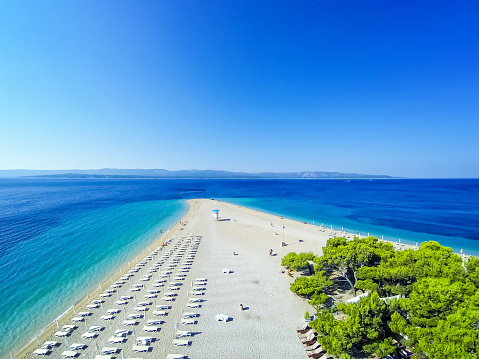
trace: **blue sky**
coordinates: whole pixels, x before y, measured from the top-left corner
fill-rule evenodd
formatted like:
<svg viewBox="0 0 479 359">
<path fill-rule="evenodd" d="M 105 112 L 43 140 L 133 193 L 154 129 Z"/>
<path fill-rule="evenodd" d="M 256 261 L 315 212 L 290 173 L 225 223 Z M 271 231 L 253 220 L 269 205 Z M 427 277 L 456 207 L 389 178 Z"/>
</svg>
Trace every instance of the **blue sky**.
<svg viewBox="0 0 479 359">
<path fill-rule="evenodd" d="M 0 5 L 0 169 L 86 169 L 110 167 L 122 168 L 217 169 L 236 171 L 333 171 L 417 177 L 479 177 L 479 3 L 475 1 L 448 2 L 444 1 L 324 0 L 252 1 L 248 0 L 32 1 L 2 1 Z"/>
</svg>

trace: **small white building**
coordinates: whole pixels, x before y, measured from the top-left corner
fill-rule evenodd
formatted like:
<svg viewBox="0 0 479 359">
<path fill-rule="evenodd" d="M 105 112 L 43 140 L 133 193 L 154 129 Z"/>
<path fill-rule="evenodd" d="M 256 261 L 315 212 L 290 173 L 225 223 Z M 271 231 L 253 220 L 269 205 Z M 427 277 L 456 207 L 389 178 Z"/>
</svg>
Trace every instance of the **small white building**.
<svg viewBox="0 0 479 359">
<path fill-rule="evenodd" d="M 219 220 L 219 211 L 220 210 L 216 209 L 212 211 L 213 213 L 213 218 L 216 218 L 214 219 Z"/>
</svg>

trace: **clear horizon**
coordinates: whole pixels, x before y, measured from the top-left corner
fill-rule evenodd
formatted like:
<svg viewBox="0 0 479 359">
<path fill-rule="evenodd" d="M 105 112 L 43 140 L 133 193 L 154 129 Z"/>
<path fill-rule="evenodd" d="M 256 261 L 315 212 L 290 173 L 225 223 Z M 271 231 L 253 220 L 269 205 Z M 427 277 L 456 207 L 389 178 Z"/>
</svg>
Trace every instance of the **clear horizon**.
<svg viewBox="0 0 479 359">
<path fill-rule="evenodd" d="M 0 169 L 91 168 L 124 168 L 181 170 L 187 168 L 219 168 L 233 172 L 299 172 L 303 171 L 371 174 L 413 178 L 479 178 L 479 144 L 476 138 L 479 131 L 479 44 L 478 3 L 470 0 L 459 3 L 367 0 L 363 2 L 348 0 L 331 3 L 313 0 L 272 2 L 170 1 L 132 3 L 127 1 L 40 1 L 27 3 L 3 2 L 0 6 L 0 67 L 4 70 L 0 75 Z"/>
</svg>

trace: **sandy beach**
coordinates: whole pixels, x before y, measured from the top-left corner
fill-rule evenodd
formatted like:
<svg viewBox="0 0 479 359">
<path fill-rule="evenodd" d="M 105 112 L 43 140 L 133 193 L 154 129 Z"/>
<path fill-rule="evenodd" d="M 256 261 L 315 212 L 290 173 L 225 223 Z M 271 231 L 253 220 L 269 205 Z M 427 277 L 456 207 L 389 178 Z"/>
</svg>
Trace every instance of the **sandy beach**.
<svg viewBox="0 0 479 359">
<path fill-rule="evenodd" d="M 282 273 L 281 259 L 286 253 L 311 251 L 319 256 L 330 235 L 330 230 L 286 219 L 227 203 L 211 200 L 189 200 L 190 210 L 182 220 L 138 257 L 138 262 L 125 267 L 114 277 L 105 281 L 102 286 L 78 303 L 56 323 L 52 325 L 18 354 L 17 358 L 38 357 L 31 353 L 49 340 L 59 342 L 47 352 L 49 357 L 58 358 L 74 344 L 86 344 L 85 349 L 74 350 L 77 357 L 94 358 L 102 353 L 103 348 L 117 348 L 110 356 L 118 358 L 162 358 L 169 354 L 183 355 L 188 358 L 278 358 L 308 358 L 294 330 L 302 324 L 305 311 L 315 312 L 309 304 L 289 290 L 290 283 L 295 280 Z M 118 329 L 128 332 L 120 344 L 109 341 Z M 72 325 L 76 327 L 65 337 L 54 336 L 56 332 L 62 331 L 62 325 Z M 158 321 L 156 333 L 144 331 L 145 327 L 152 320 Z M 102 327 L 92 339 L 82 336 L 94 326 Z M 71 318 L 78 318 L 80 312 L 90 312 L 83 321 L 73 322 Z M 146 352 L 134 352 L 136 344 L 148 347 Z M 140 337 L 153 338 L 151 343 L 138 343 Z M 87 308 L 94 300 L 100 300 L 98 308 Z M 125 325 L 132 315 L 140 316 L 133 320 L 134 325 Z M 229 321 L 217 321 L 218 314 L 229 317 Z M 220 220 L 213 218 L 213 209 L 218 209 Z M 107 313 L 113 309 L 119 309 L 119 313 Z M 125 273 L 133 274 L 126 280 Z M 171 294 L 174 300 L 164 297 Z M 152 276 L 147 280 L 141 280 L 146 276 Z M 268 255 L 272 248 L 274 256 Z M 111 319 L 102 319 L 111 314 Z M 107 296 L 107 290 L 114 291 Z M 185 325 L 185 320 L 193 323 Z M 187 336 L 177 338 L 178 334 Z M 338 237 L 343 233 L 335 232 Z"/>
</svg>

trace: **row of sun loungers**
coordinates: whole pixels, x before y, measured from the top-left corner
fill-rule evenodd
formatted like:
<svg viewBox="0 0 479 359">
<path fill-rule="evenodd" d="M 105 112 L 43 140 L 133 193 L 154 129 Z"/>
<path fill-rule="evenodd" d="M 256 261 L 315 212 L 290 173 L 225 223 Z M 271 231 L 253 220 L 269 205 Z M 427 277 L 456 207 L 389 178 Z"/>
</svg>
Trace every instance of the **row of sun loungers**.
<svg viewBox="0 0 479 359">
<path fill-rule="evenodd" d="M 146 287 L 146 283 L 152 283 L 153 288 L 146 291 L 145 297 L 146 301 L 138 302 L 133 310 L 138 313 L 129 314 L 121 323 L 125 326 L 135 326 L 144 320 L 153 303 L 149 299 L 157 299 L 161 289 L 157 289 L 166 286 L 172 275 L 174 276 L 161 300 L 165 302 L 174 302 L 178 294 L 175 292 L 181 289 L 193 262 L 201 237 L 196 236 L 191 238 L 184 243 L 179 239 L 174 248 L 163 254 L 160 259 L 149 269 L 148 273 L 139 278 L 142 283 L 134 284 L 130 289 L 131 293 L 142 292 Z M 153 260 L 153 256 L 160 255 L 160 247 L 149 256 L 117 281 L 98 298 L 85 307 L 92 310 L 102 307 L 105 299 L 110 297 L 133 277 L 136 273 L 141 272 L 147 261 Z M 144 337 L 138 336 L 131 350 L 137 353 L 152 351 L 151 345 L 156 339 L 152 337 Z M 178 330 L 172 344 L 176 346 L 187 346 L 191 344 L 188 338 L 194 334 L 190 331 Z M 109 359 L 122 351 L 122 347 L 104 347 L 100 350 L 97 343 L 96 348 L 100 353 L 95 359 Z M 68 350 L 63 351 L 61 355 L 65 358 L 76 357 L 80 355 L 79 350 L 85 350 L 90 346 L 82 343 L 73 343 Z M 88 326 L 88 331 L 82 334 L 80 337 L 89 341 L 99 336 L 106 329 L 102 325 Z M 114 332 L 108 341 L 112 344 L 122 344 L 132 332 L 126 329 L 119 329 Z M 34 355 L 46 355 L 62 343 L 55 341 L 47 341 L 38 349 L 34 351 Z M 78 328 L 75 324 L 65 325 L 53 335 L 59 338 L 72 337 L 74 330 Z M 148 319 L 142 330 L 147 333 L 160 331 L 159 325 L 165 322 L 157 319 Z M 191 291 L 191 295 L 203 295 L 205 290 L 204 286 L 206 282 L 206 278 L 197 278 Z M 95 312 L 87 311 L 81 311 L 71 320 L 75 323 L 83 323 L 87 326 L 88 317 L 93 316 Z M 151 312 L 154 317 L 166 317 L 171 306 L 167 304 L 160 304 Z M 198 317 L 199 313 L 183 313 L 181 320 L 181 325 L 190 325 L 196 322 L 194 318 Z M 99 318 L 105 321 L 113 321 L 121 310 L 115 308 L 107 310 L 108 315 L 103 315 Z M 128 304 L 131 299 L 136 300 L 136 294 L 129 296 L 119 296 L 115 304 L 120 305 Z M 201 300 L 190 299 L 188 303 L 189 308 L 201 308 Z M 158 272 L 159 268 L 164 265 L 168 269 L 157 275 L 158 279 L 153 284 L 153 274 Z M 168 354 L 166 358 L 183 358 L 183 355 L 173 354 Z M 187 254 L 180 266 L 180 260 L 186 252 Z M 125 358 L 129 359 L 142 359 L 140 358 Z M 168 264 L 164 263 L 169 260 Z"/>
<path fill-rule="evenodd" d="M 312 328 L 311 328 L 306 324 L 301 327 L 297 329 L 298 335 L 299 333 L 299 338 L 304 345 L 307 354 L 309 358 L 321 358 L 326 352 L 322 348 L 320 344 L 318 343 L 316 334 Z"/>
</svg>

